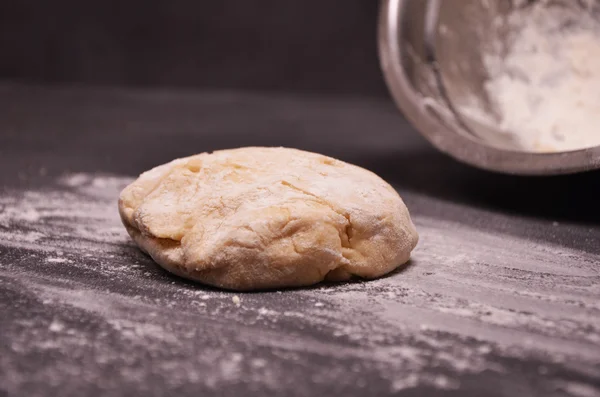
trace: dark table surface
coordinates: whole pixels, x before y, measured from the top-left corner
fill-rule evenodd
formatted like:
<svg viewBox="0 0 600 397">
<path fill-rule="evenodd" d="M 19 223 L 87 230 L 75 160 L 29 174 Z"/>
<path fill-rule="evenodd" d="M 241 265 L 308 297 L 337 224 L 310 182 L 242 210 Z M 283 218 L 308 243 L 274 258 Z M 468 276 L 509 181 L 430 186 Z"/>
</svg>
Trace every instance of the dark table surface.
<svg viewBox="0 0 600 397">
<path fill-rule="evenodd" d="M 599 396 L 600 388 L 600 174 L 592 173 L 552 178 L 522 178 L 489 173 L 464 166 L 432 149 L 387 101 L 381 99 L 321 97 L 225 92 L 159 91 L 21 86 L 3 83 L 0 92 L 0 396 L 219 395 L 360 396 L 364 395 L 537 396 Z M 381 280 L 300 289 L 239 294 L 212 289 L 171 276 L 135 248 L 119 222 L 116 206 L 117 193 L 140 172 L 174 158 L 210 150 L 250 145 L 282 145 L 325 153 L 373 170 L 394 185 L 405 199 L 422 238 L 409 265 Z"/>
</svg>

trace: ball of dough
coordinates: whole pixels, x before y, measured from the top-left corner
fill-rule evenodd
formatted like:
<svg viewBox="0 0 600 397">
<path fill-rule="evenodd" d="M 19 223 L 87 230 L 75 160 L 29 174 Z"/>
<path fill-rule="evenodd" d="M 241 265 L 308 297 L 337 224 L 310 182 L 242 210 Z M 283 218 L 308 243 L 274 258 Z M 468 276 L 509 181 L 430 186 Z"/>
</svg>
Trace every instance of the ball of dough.
<svg viewBox="0 0 600 397">
<path fill-rule="evenodd" d="M 146 172 L 122 191 L 119 201 L 119 211 L 125 227 L 138 246 L 165 269 L 180 276 L 214 286 L 236 290 L 247 290 L 311 285 L 326 280 L 346 280 L 354 276 L 370 279 L 384 275 L 406 262 L 417 243 L 418 236 L 407 209 L 397 192 L 378 176 L 366 170 L 323 155 L 287 148 L 250 147 L 202 154 L 175 160 Z"/>
</svg>

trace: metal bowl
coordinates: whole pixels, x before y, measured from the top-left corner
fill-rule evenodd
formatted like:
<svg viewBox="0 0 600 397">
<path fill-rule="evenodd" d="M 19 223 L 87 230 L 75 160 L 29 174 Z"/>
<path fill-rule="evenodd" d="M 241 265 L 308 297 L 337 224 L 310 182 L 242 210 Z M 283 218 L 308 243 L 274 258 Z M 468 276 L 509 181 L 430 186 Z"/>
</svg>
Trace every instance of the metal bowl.
<svg viewBox="0 0 600 397">
<path fill-rule="evenodd" d="M 379 23 L 379 51 L 381 64 L 387 84 L 396 103 L 407 118 L 435 147 L 461 161 L 480 168 L 512 174 L 535 175 L 547 175 L 573 173 L 600 168 L 600 146 L 565 152 L 554 152 L 544 153 L 523 151 L 505 134 L 489 125 L 482 125 L 460 113 L 456 108 L 456 99 L 466 92 L 479 96 L 484 106 L 489 102 L 482 87 L 486 74 L 478 51 L 480 44 L 506 33 L 499 30 L 490 29 L 494 18 L 499 14 L 508 12 L 512 2 L 507 0 L 383 0 Z M 439 23 L 441 19 L 455 28 L 458 34 L 450 37 L 439 34 Z M 462 59 L 460 68 L 448 68 L 450 60 Z"/>
</svg>

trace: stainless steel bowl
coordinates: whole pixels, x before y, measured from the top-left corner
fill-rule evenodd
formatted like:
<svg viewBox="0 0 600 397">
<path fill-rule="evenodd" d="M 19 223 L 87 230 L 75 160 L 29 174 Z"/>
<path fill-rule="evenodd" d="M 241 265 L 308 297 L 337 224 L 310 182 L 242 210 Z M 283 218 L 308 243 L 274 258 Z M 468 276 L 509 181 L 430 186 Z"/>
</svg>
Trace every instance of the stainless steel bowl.
<svg viewBox="0 0 600 397">
<path fill-rule="evenodd" d="M 526 152 L 516 146 L 506 135 L 488 125 L 481 125 L 466 117 L 455 109 L 456 98 L 466 92 L 479 96 L 482 104 L 490 103 L 481 86 L 486 77 L 479 50 L 482 43 L 505 34 L 501 29 L 491 29 L 493 20 L 499 14 L 509 12 L 515 0 L 383 0 L 379 24 L 379 51 L 382 68 L 390 91 L 400 109 L 413 124 L 435 147 L 461 161 L 485 169 L 507 173 L 529 175 L 545 175 L 573 173 L 600 168 L 600 146 L 565 152 L 540 153 L 536 152 Z M 456 29 L 457 34 L 450 37 L 438 34 L 440 20 Z M 461 68 L 448 68 L 449 60 L 461 60 Z M 597 0 L 578 0 L 589 5 Z M 580 4 L 576 0 L 570 0 L 572 4 Z M 520 4 L 533 2 L 521 0 Z"/>
</svg>

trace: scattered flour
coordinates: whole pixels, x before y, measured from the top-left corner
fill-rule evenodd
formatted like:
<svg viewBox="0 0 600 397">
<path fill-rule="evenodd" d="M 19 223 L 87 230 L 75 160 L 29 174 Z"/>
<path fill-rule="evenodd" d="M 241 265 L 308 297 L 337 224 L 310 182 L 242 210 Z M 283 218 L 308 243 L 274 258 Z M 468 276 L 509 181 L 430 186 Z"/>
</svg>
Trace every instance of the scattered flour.
<svg viewBox="0 0 600 397">
<path fill-rule="evenodd" d="M 280 314 L 279 312 L 272 310 L 266 308 L 266 307 L 262 307 L 258 309 L 258 314 L 262 316 L 279 316 Z"/>
<path fill-rule="evenodd" d="M 598 397 L 598 389 L 592 387 L 588 385 L 572 381 L 561 381 L 563 382 L 557 382 L 557 387 L 564 390 L 573 396 L 578 397 Z"/>
<path fill-rule="evenodd" d="M 599 339 L 600 321 L 598 257 L 550 245 L 482 231 L 469 226 L 416 215 L 414 219 L 422 238 L 411 263 L 400 273 L 374 281 L 321 286 L 305 289 L 237 295 L 175 280 L 140 255 L 121 226 L 114 203 L 119 191 L 130 179 L 80 174 L 61 179 L 57 185 L 44 191 L 10 192 L 0 197 L 1 247 L 14 247 L 19 254 L 34 259 L 26 264 L 40 268 L 21 270 L 20 265 L 0 264 L 0 283 L 10 277 L 7 284 L 38 300 L 43 313 L 50 313 L 41 328 L 32 326 L 28 317 L 12 324 L 12 351 L 36 354 L 42 351 L 63 352 L 65 358 L 74 351 L 86 358 L 89 346 L 95 346 L 94 364 L 126 369 L 120 376 L 144 383 L 149 371 L 174 385 L 197 382 L 214 389 L 246 379 L 271 390 L 286 391 L 286 380 L 309 372 L 318 376 L 313 382 L 334 383 L 350 382 L 347 387 L 373 386 L 362 374 L 376 374 L 377 383 L 395 392 L 425 386 L 443 390 L 459 388 L 457 376 L 487 372 L 501 375 L 513 371 L 506 360 L 546 357 L 561 363 L 570 361 L 587 364 L 592 377 L 600 362 Z M 49 382 L 81 369 L 64 361 L 59 365 L 50 365 L 41 372 Z M 12 390 L 27 382 L 14 361 L 0 359 L 0 369 L 9 374 Z M 584 381 L 556 386 L 585 397 L 597 390 Z M 130 358 L 158 357 L 152 369 L 131 365 Z M 38 216 L 22 216 L 21 208 L 33 210 Z M 310 368 L 302 372 L 289 371 L 289 365 Z"/>
<path fill-rule="evenodd" d="M 60 181 L 63 185 L 71 187 L 80 187 L 88 185 L 105 185 L 105 178 L 100 179 L 98 176 L 90 174 L 80 173 L 73 174 L 69 174 L 62 177 Z"/>
<path fill-rule="evenodd" d="M 65 263 L 69 262 L 69 260 L 65 258 L 55 257 L 49 257 L 51 258 L 46 258 L 46 262 L 53 263 Z"/>
<path fill-rule="evenodd" d="M 7 244 L 22 248 L 40 247 L 40 243 L 49 247 L 50 252 L 66 248 L 89 252 L 105 250 L 104 243 L 117 244 L 127 241 L 127 234 L 120 224 L 115 202 L 121 189 L 131 182 L 131 179 L 111 176 L 87 174 L 76 174 L 63 177 L 59 180 L 56 188 L 15 193 L 8 192 L 0 197 L 0 237 Z M 47 257 L 46 261 L 50 263 L 63 263 L 68 260 L 61 258 Z"/>
<path fill-rule="evenodd" d="M 50 325 L 49 326 L 48 330 L 51 332 L 60 332 L 64 330 L 64 324 L 63 324 L 59 321 L 55 319 L 54 319 Z"/>
<path fill-rule="evenodd" d="M 258 358 L 256 358 L 251 360 L 251 365 L 256 368 L 263 368 L 267 365 L 267 361 L 264 359 Z"/>
</svg>

